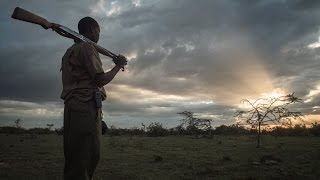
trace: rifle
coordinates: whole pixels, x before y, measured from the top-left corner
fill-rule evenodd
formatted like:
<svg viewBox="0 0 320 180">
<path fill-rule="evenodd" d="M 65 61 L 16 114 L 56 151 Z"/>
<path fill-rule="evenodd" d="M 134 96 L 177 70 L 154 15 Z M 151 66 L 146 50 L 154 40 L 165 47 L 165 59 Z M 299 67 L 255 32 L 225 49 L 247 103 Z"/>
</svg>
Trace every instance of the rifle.
<svg viewBox="0 0 320 180">
<path fill-rule="evenodd" d="M 71 39 L 77 39 L 84 42 L 88 42 L 92 44 L 96 49 L 98 52 L 113 59 L 113 60 L 119 57 L 121 55 L 117 55 L 106 49 L 94 42 L 80 34 L 62 25 L 54 23 L 52 23 L 48 21 L 44 18 L 39 16 L 24 9 L 17 7 L 16 7 L 12 15 L 12 18 L 15 19 L 40 25 L 45 29 L 51 29 L 56 32 L 60 35 Z M 122 71 L 124 71 L 124 67 L 122 67 Z"/>
</svg>

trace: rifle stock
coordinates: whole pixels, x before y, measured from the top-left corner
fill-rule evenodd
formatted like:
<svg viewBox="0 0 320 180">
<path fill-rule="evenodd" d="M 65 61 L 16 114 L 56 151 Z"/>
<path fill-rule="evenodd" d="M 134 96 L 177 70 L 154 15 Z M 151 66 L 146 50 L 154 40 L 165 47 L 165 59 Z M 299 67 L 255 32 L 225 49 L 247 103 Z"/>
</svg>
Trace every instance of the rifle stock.
<svg viewBox="0 0 320 180">
<path fill-rule="evenodd" d="M 13 15 L 12 13 L 12 18 L 28 22 L 40 25 L 45 29 L 47 29 L 51 27 L 51 23 L 45 19 L 39 16 L 21 8 L 17 7 L 14 10 Z"/>
</svg>

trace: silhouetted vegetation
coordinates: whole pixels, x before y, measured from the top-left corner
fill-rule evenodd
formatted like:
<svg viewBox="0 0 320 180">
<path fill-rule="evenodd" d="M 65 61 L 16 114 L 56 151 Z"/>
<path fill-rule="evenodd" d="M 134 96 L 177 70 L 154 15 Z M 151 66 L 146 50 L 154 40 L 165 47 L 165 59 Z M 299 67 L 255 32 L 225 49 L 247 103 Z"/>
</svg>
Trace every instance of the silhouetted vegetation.
<svg viewBox="0 0 320 180">
<path fill-rule="evenodd" d="M 234 125 L 226 126 L 228 125 L 223 125 L 216 127 L 213 132 L 215 133 L 213 134 L 220 135 L 249 135 L 251 131 L 250 130 L 245 128 L 244 126 Z"/>
<path fill-rule="evenodd" d="M 190 135 L 195 135 L 197 136 L 206 132 L 212 133 L 211 132 L 212 128 L 211 121 L 212 123 L 212 119 L 200 118 L 195 117 L 194 113 L 190 111 L 185 111 L 177 113 L 182 116 L 183 116 L 183 119 L 179 120 L 182 122 L 181 127 L 185 127 L 186 131 L 190 133 Z"/>
<path fill-rule="evenodd" d="M 261 126 L 267 125 L 271 123 L 272 124 L 280 124 L 288 126 L 292 126 L 292 119 L 302 120 L 301 116 L 303 116 L 301 112 L 293 111 L 289 110 L 288 105 L 293 104 L 299 102 L 303 102 L 299 98 L 294 96 L 294 93 L 283 96 L 277 97 L 264 98 L 260 98 L 252 102 L 246 99 L 242 101 L 251 107 L 246 110 L 238 110 L 235 115 L 239 120 L 244 122 L 254 128 L 256 127 L 258 128 L 257 135 L 257 147 L 260 147 Z"/>
<path fill-rule="evenodd" d="M 213 128 L 211 123 L 212 121 L 212 119 L 203 118 L 199 118 L 195 117 L 194 113 L 190 111 L 185 111 L 177 113 L 183 117 L 184 118 L 179 121 L 183 122 L 176 128 L 177 130 L 180 129 L 180 133 L 183 128 L 184 128 L 184 131 L 185 135 L 195 135 L 196 138 L 199 138 L 201 136 L 212 138 L 213 134 Z"/>
<path fill-rule="evenodd" d="M 153 123 L 151 123 L 147 128 L 147 133 L 146 131 L 147 136 L 154 137 L 165 136 L 169 134 L 169 131 L 163 127 L 161 123 L 157 122 Z"/>
<path fill-rule="evenodd" d="M 4 126 L 5 127 L 0 127 L 0 133 L 9 134 L 21 134 L 28 133 L 28 130 L 25 129 L 20 127 Z"/>
<path fill-rule="evenodd" d="M 59 128 L 54 130 L 56 134 L 61 135 L 63 135 L 64 130 L 63 127 Z"/>
<path fill-rule="evenodd" d="M 145 128 L 140 128 L 136 127 L 130 128 L 116 128 L 114 125 L 107 129 L 106 135 L 111 136 L 136 135 L 141 136 L 156 137 L 167 136 L 171 135 L 172 136 L 195 135 L 195 131 L 197 136 L 197 137 L 201 137 L 208 138 L 215 135 L 247 135 L 251 136 L 257 134 L 257 130 L 248 128 L 236 124 L 230 125 L 223 125 L 212 128 L 210 130 L 206 129 L 197 129 L 188 127 L 183 127 L 182 125 L 172 128 L 165 128 L 162 124 L 158 122 L 154 122 Z M 266 135 L 279 136 L 320 136 L 320 124 L 315 122 L 309 127 L 304 124 L 297 124 L 293 126 L 279 126 L 271 128 L 267 130 L 262 130 L 262 134 Z M 7 134 L 54 134 L 63 135 L 63 127 L 55 129 L 45 128 L 35 128 L 27 129 L 20 127 L 8 126 L 0 127 L 0 133 Z"/>
<path fill-rule="evenodd" d="M 51 130 L 52 129 L 46 128 L 30 128 L 32 129 L 28 129 L 27 131 L 32 134 L 52 134 L 56 132 Z"/>
<path fill-rule="evenodd" d="M 317 136 L 320 136 L 320 124 L 317 124 L 317 122 L 313 123 L 312 122 L 312 127 L 310 129 L 310 134 Z"/>
<path fill-rule="evenodd" d="M 222 125 L 215 127 L 212 126 L 212 119 L 199 118 L 195 117 L 194 113 L 190 111 L 184 111 L 177 114 L 182 115 L 181 124 L 177 126 L 172 128 L 168 128 L 164 127 L 161 123 L 157 122 L 150 123 L 147 127 L 143 122 L 140 127 L 124 128 L 118 128 L 114 126 L 107 127 L 105 123 L 106 128 L 103 130 L 107 131 L 102 135 L 112 136 L 116 136 L 131 135 L 152 137 L 171 136 L 177 136 L 192 135 L 199 139 L 199 137 L 206 138 L 211 138 L 215 135 L 248 135 L 250 139 L 257 139 L 258 130 L 257 127 L 253 128 L 252 126 L 243 126 L 238 124 L 226 125 Z M 277 126 L 272 128 L 268 127 L 261 130 L 261 134 L 265 135 L 280 136 L 320 136 L 320 124 L 315 122 L 308 126 L 304 124 L 299 124 L 288 126 Z M 40 127 L 28 129 L 21 127 L 21 118 L 15 120 L 13 126 L 8 126 L 0 127 L 0 133 L 5 134 L 40 134 L 52 134 L 63 135 L 63 127 L 53 129 L 54 124 L 47 124 L 47 128 L 40 128 Z"/>
<path fill-rule="evenodd" d="M 20 128 L 21 126 L 21 119 L 19 117 L 16 121 L 15 119 L 15 126 L 16 128 Z"/>
</svg>

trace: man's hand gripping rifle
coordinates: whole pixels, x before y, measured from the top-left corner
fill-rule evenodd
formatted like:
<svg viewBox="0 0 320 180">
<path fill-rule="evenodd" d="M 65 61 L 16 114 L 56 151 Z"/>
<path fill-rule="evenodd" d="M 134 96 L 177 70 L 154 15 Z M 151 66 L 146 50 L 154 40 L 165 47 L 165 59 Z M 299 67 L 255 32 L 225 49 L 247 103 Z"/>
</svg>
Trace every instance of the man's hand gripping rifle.
<svg viewBox="0 0 320 180">
<path fill-rule="evenodd" d="M 18 7 L 16 7 L 12 15 L 12 18 L 32 23 L 40 25 L 45 29 L 51 29 L 56 32 L 62 36 L 73 39 L 77 39 L 82 41 L 91 43 L 95 47 L 98 52 L 113 59 L 114 63 L 122 67 L 122 71 L 124 71 L 124 66 L 127 65 L 127 61 L 125 57 L 122 55 L 117 55 L 106 49 L 94 42 L 80 34 L 64 26 L 54 23 L 52 23 L 41 17 L 28 11 Z"/>
</svg>

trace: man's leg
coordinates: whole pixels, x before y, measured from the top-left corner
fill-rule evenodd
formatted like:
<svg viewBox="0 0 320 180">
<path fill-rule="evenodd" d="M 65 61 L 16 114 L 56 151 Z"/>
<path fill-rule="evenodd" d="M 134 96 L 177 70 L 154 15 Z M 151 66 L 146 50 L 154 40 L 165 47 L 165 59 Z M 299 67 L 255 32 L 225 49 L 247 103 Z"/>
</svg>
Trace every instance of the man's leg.
<svg viewBox="0 0 320 180">
<path fill-rule="evenodd" d="M 93 108 L 92 111 L 97 122 L 96 124 L 95 131 L 94 130 L 90 137 L 91 139 L 91 140 L 89 144 L 89 155 L 88 168 L 89 177 L 92 178 L 95 170 L 99 162 L 100 158 L 100 149 L 101 133 L 102 135 L 101 128 L 101 123 L 102 119 L 101 114 L 101 109 L 99 109 Z M 93 107 L 95 107 L 94 105 Z"/>
<path fill-rule="evenodd" d="M 94 137 L 96 133 L 98 124 L 97 117 L 97 113 L 93 113 L 92 102 L 82 103 L 84 102 L 79 102 L 71 98 L 67 103 L 65 107 L 64 126 L 64 145 L 65 161 L 64 178 L 66 179 L 88 180 L 92 177 L 94 169 L 91 168 L 92 160 L 95 160 L 92 154 L 92 147 L 93 143 L 97 143 Z M 96 154 L 100 154 L 100 151 L 95 153 Z M 98 160 L 95 161 L 97 166 Z M 99 144 L 99 151 L 100 149 L 100 142 Z"/>
</svg>

